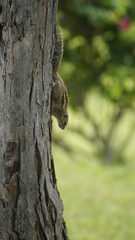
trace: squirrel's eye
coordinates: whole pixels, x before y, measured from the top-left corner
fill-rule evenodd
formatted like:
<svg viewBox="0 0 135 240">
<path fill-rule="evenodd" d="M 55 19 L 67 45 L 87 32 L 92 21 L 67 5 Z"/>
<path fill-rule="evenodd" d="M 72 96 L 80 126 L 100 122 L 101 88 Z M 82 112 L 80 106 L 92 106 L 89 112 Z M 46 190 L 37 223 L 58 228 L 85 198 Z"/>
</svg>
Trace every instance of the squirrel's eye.
<svg viewBox="0 0 135 240">
<path fill-rule="evenodd" d="M 66 114 L 65 113 L 64 118 L 68 118 L 68 114 Z"/>
</svg>

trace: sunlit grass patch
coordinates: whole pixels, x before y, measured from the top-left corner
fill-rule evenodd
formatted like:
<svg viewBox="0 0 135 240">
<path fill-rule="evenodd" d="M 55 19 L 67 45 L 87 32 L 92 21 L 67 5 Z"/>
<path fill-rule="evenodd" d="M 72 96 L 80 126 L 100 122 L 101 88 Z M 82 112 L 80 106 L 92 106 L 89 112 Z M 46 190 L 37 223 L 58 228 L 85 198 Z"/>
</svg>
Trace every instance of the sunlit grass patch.
<svg viewBox="0 0 135 240">
<path fill-rule="evenodd" d="M 55 146 L 53 147 L 54 153 L 57 179 L 59 188 L 64 204 L 64 216 L 67 223 L 70 240 L 88 240 L 93 239 L 97 240 L 104 239 L 104 240 L 113 239 L 120 240 L 135 239 L 135 231 L 134 227 L 135 221 L 135 207 L 134 209 L 135 196 L 134 191 L 135 187 L 134 166 L 126 168 L 126 166 L 107 168 L 97 162 L 93 163 L 89 161 L 77 160 L 68 158 L 64 153 L 60 154 L 59 148 Z"/>
</svg>

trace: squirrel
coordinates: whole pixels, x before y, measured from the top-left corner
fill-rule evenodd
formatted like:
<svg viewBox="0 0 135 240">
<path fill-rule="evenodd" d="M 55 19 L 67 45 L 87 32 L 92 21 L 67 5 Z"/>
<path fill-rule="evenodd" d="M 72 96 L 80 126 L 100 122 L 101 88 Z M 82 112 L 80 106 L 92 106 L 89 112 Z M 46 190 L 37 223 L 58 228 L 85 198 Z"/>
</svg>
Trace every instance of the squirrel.
<svg viewBox="0 0 135 240">
<path fill-rule="evenodd" d="M 66 86 L 64 82 L 60 76 L 57 71 L 62 59 L 63 55 L 63 41 L 62 34 L 59 28 L 57 27 L 56 26 L 55 33 L 55 45 L 53 57 L 53 79 L 52 98 L 52 102 L 51 113 L 57 120 L 58 124 L 61 129 L 63 129 L 67 126 L 68 120 L 68 113 L 67 109 L 68 105 L 68 94 Z"/>
</svg>

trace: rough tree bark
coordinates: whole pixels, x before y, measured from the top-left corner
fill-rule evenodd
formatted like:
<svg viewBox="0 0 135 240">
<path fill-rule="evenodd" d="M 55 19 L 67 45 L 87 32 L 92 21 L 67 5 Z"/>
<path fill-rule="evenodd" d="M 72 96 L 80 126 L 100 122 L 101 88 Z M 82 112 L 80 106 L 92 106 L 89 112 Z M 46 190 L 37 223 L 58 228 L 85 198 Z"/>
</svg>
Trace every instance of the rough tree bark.
<svg viewBox="0 0 135 240">
<path fill-rule="evenodd" d="M 63 206 L 57 188 L 54 167 L 51 152 L 51 119 L 50 115 L 51 93 L 52 69 L 52 61 L 54 45 L 54 38 L 53 34 L 56 22 L 57 0 L 0 0 L 0 240 L 17 239 L 33 240 L 37 239 L 52 240 L 59 240 L 68 239 L 66 228 L 63 218 Z"/>
</svg>

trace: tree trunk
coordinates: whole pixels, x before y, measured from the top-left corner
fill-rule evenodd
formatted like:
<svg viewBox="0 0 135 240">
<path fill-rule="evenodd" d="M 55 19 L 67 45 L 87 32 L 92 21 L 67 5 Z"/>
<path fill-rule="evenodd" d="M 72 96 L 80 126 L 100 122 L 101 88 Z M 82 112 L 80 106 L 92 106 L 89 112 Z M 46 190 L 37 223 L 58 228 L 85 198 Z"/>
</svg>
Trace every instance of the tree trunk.
<svg viewBox="0 0 135 240">
<path fill-rule="evenodd" d="M 57 188 L 54 167 L 51 152 L 51 118 L 50 113 L 51 97 L 52 63 L 54 44 L 54 36 L 53 34 L 56 22 L 56 18 L 57 0 L 0 0 L 0 240 L 16 239 L 36 240 L 34 239 L 55 240 L 68 239 L 66 228 L 63 218 L 63 206 Z"/>
</svg>

